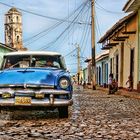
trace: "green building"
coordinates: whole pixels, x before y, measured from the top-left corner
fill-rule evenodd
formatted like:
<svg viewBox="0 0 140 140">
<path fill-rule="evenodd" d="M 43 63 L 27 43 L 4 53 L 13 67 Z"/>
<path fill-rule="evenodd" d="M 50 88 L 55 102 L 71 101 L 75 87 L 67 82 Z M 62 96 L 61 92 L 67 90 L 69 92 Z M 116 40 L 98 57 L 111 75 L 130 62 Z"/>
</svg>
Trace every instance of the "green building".
<svg viewBox="0 0 140 140">
<path fill-rule="evenodd" d="M 2 43 L 0 43 L 0 67 L 2 62 L 3 56 L 5 54 L 11 52 L 18 51 L 14 48 L 12 48 Z"/>
</svg>

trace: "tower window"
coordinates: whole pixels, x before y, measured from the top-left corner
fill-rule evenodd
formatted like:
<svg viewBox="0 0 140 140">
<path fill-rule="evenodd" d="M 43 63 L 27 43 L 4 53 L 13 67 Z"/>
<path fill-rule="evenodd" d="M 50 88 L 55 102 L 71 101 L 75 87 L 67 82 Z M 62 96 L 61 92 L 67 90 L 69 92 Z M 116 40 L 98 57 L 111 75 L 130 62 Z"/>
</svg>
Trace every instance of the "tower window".
<svg viewBox="0 0 140 140">
<path fill-rule="evenodd" d="M 11 18 L 9 15 L 8 17 L 9 23 L 11 19 Z"/>
<path fill-rule="evenodd" d="M 17 42 L 19 42 L 19 36 L 17 36 Z"/>
<path fill-rule="evenodd" d="M 17 18 L 17 23 L 19 21 L 19 17 L 17 15 L 16 20 Z"/>
<path fill-rule="evenodd" d="M 8 36 L 8 43 L 12 42 L 11 41 L 11 36 Z"/>
</svg>

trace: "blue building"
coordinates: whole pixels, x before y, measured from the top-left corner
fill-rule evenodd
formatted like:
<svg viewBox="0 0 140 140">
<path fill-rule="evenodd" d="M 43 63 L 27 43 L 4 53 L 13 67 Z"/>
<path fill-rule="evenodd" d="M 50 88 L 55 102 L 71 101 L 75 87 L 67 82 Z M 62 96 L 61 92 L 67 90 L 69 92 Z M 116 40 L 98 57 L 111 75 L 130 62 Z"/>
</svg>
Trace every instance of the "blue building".
<svg viewBox="0 0 140 140">
<path fill-rule="evenodd" d="M 105 51 L 100 54 L 96 56 L 96 84 L 102 86 L 106 87 L 107 84 L 108 86 L 108 81 L 109 73 L 110 69 L 109 71 L 109 51 Z"/>
</svg>

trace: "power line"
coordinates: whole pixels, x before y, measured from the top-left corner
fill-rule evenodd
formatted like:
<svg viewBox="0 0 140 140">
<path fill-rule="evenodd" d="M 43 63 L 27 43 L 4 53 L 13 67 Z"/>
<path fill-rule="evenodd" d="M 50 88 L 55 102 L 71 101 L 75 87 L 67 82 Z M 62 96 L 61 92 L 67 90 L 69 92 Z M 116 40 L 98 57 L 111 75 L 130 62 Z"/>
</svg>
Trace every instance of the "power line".
<svg viewBox="0 0 140 140">
<path fill-rule="evenodd" d="M 63 46 L 61 44 L 67 41 L 69 39 L 67 38 L 66 38 L 68 34 L 66 34 L 62 40 L 61 38 L 62 41 L 56 46 L 59 47 L 60 45 Z M 73 28 L 72 26 L 70 30 L 71 33 L 69 35 L 71 36 L 73 32 L 71 32 Z"/>
<path fill-rule="evenodd" d="M 86 12 L 89 10 L 89 6 L 84 13 L 84 9 L 81 14 L 82 15 L 80 15 L 78 20 L 82 20 L 80 18 L 85 16 L 83 15 L 87 13 Z M 76 24 L 71 25 L 73 26 L 73 35 L 74 33 L 75 26 L 78 27 L 76 26 L 80 26 Z M 74 34 L 73 36 L 72 34 L 72 44 L 74 44 L 73 41 Z M 89 4 L 88 2 L 86 6 Z M 79 33 L 77 36 L 78 38 Z M 87 22 L 87 20 L 84 21 Z M 79 41 L 74 41 L 77 42 Z M 88 17 L 87 15 L 86 17 Z M 86 26 L 85 24 L 84 26 Z"/>
<path fill-rule="evenodd" d="M 59 45 L 63 44 L 61 43 L 67 41 L 65 39 L 67 36 L 68 35 L 64 36 L 64 39 L 63 37 L 62 42 L 59 43 Z M 76 23 L 75 25 L 74 23 L 71 28 L 71 31 L 74 27 L 75 28 Z M 80 15 L 77 20 L 78 20 L 82 17 Z M 71 36 L 73 34 L 73 30 L 72 33 L 68 34 Z M 82 16 L 83 14 L 84 9 L 81 13 Z M 87 11 L 84 13 L 85 14 Z M 88 3 L 87 2 L 87 4 L 88 4 Z M 77 25 L 77 26 L 78 26 L 79 25 Z M 73 44 L 74 44 L 74 43 L 73 42 Z M 58 47 L 58 46 L 57 45 L 57 47 Z"/>
<path fill-rule="evenodd" d="M 65 28 L 65 30 L 63 30 L 63 32 L 61 32 L 61 34 L 53 41 L 49 43 L 48 44 L 41 48 L 42 51 L 42 48 L 43 48 L 43 50 L 46 49 L 50 47 L 50 45 L 54 44 L 71 26 L 85 7 L 88 1 L 87 1 L 83 7 L 79 12 L 76 17 L 73 19 L 73 22 L 70 23 L 69 26 L 67 26 L 67 28 Z M 45 47 L 45 46 L 48 46 L 48 47 Z M 49 45 L 49 46 L 48 46 Z"/>
<path fill-rule="evenodd" d="M 96 22 L 95 26 L 97 23 L 97 29 L 99 33 L 100 37 L 101 36 L 101 32 L 99 24 L 98 17 L 96 16 L 96 12 L 95 14 Z"/>
<path fill-rule="evenodd" d="M 74 28 L 75 26 L 73 27 L 72 43 L 73 43 L 73 38 L 74 38 L 74 35 L 76 35 L 74 34 Z M 74 9 L 76 9 L 76 0 L 75 0 L 75 3 L 74 3 Z M 74 24 L 75 25 L 75 24 Z"/>
<path fill-rule="evenodd" d="M 25 44 L 26 47 L 28 45 L 32 43 L 33 43 L 39 39 L 45 36 L 51 31 L 63 23 L 64 23 L 64 21 L 59 22 L 49 28 L 48 28 L 31 37 L 25 41 L 23 42 L 30 42 L 30 43 Z M 70 16 L 65 18 L 66 21 L 69 17 L 72 17 L 85 3 L 83 3 L 80 6 L 69 15 Z M 31 41 L 33 39 L 37 37 L 39 38 L 35 39 L 35 40 Z M 41 35 L 42 34 L 44 33 L 47 32 L 46 34 L 43 35 Z M 41 35 L 40 37 L 39 35 Z M 39 36 L 39 37 L 38 36 Z M 30 41 L 31 41 L 31 42 Z"/>
<path fill-rule="evenodd" d="M 31 11 L 20 8 L 16 7 L 18 9 L 21 11 L 23 11 L 23 12 L 31 14 L 37 16 L 44 18 L 45 18 L 58 21 L 70 22 L 70 23 L 73 21 L 69 21 L 62 19 L 57 18 L 44 15 L 39 14 Z M 1 2 L 0 3 L 2 5 L 4 5 L 11 8 L 12 7 L 14 6 Z M 88 23 L 74 22 L 77 24 L 88 24 L 91 25 Z"/>
<path fill-rule="evenodd" d="M 66 57 L 72 54 L 76 49 L 73 50 L 69 53 L 66 55 L 64 56 Z M 90 19 L 89 13 L 89 11 L 86 16 L 86 23 L 88 18 Z M 83 31 L 83 33 L 86 27 L 86 24 L 85 27 Z M 87 12 L 86 10 L 85 14 Z M 84 18 L 83 14 L 82 15 Z M 89 10 L 88 8 L 87 10 Z M 88 21 L 89 21 L 89 20 L 88 19 Z M 75 25 L 75 24 L 74 23 L 74 25 Z M 82 38 L 81 39 L 82 41 Z"/>
<path fill-rule="evenodd" d="M 41 38 L 45 36 L 51 31 L 59 25 L 60 25 L 60 23 L 56 23 L 56 24 L 45 30 L 44 31 L 37 34 L 25 41 L 24 40 L 25 46 L 24 44 L 25 47 L 33 43 Z M 47 33 L 45 34 L 44 34 L 40 36 L 39 35 L 43 33 Z M 38 36 L 39 36 L 39 37 L 38 38 Z M 36 37 L 37 37 L 37 38 L 36 39 Z M 27 42 L 27 43 L 26 44 L 26 42 Z"/>
<path fill-rule="evenodd" d="M 65 57 L 69 56 L 71 54 L 76 50 L 78 49 L 76 48 L 64 56 Z"/>
<path fill-rule="evenodd" d="M 97 2 L 96 0 L 95 3 L 97 7 L 98 5 L 98 8 L 108 13 L 113 14 L 124 14 L 124 13 L 113 11 L 109 11 L 111 10 L 106 9 L 98 3 Z"/>
<path fill-rule="evenodd" d="M 79 34 L 83 34 L 86 26 L 84 24 L 84 28 L 82 32 L 79 31 L 79 29 L 77 35 L 78 33 L 77 37 L 76 41 L 77 40 L 76 42 L 80 42 L 78 43 L 81 44 L 81 42 L 83 35 L 80 39 L 79 36 Z M 85 15 L 89 9 L 90 10 L 89 6 L 86 11 L 85 10 Z M 85 16 L 82 15 L 81 17 L 83 18 Z M 90 2 L 91 1 L 89 1 L 89 3 L 87 5 L 87 7 Z M 88 16 L 85 17 L 88 18 Z M 86 20 L 87 20 L 87 19 L 86 18 Z M 91 26 L 91 23 L 90 24 Z"/>
<path fill-rule="evenodd" d="M 90 34 L 90 28 L 89 28 L 87 33 L 87 37 L 85 43 L 83 50 L 81 54 L 82 57 L 84 53 L 86 48 L 87 44 Z"/>
<path fill-rule="evenodd" d="M 84 34 L 87 27 L 85 24 L 84 29 L 82 33 L 82 36 L 80 42 L 81 43 L 84 37 L 83 34 Z M 86 16 L 86 21 L 89 21 L 90 19 L 90 15 L 89 17 L 90 11 L 89 13 L 90 10 L 88 8 L 88 12 Z"/>
<path fill-rule="evenodd" d="M 69 0 L 68 1 L 68 22 L 69 20 Z M 69 32 L 70 32 L 68 28 L 68 44 L 70 40 Z M 68 24 L 69 26 L 69 23 Z"/>
<path fill-rule="evenodd" d="M 86 39 L 86 38 L 88 31 L 88 26 L 85 26 L 85 31 L 84 29 L 83 35 L 81 39 L 81 43 L 80 41 L 81 45 L 81 50 L 82 52 L 84 42 Z M 88 18 L 87 19 L 88 23 L 90 20 L 90 15 L 89 17 L 90 11 L 87 15 Z"/>
</svg>

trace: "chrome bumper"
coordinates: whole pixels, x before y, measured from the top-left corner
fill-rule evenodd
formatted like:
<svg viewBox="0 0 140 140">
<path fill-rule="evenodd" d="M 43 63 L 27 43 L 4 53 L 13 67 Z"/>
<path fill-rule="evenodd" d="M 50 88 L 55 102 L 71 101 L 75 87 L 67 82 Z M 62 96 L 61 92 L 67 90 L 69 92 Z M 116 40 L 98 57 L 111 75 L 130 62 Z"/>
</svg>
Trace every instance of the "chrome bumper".
<svg viewBox="0 0 140 140">
<path fill-rule="evenodd" d="M 54 96 L 55 95 L 51 94 L 50 93 L 49 98 L 39 99 L 31 99 L 31 104 L 26 104 L 28 105 L 24 104 L 16 105 L 15 102 L 15 98 L 10 98 L 2 99 L 1 97 L 0 102 L 0 106 L 8 106 L 6 107 L 11 106 L 41 106 L 39 107 L 43 106 L 46 107 L 44 106 L 48 107 L 46 106 L 54 106 L 52 107 L 59 106 L 69 106 L 73 104 L 73 100 L 71 98 L 70 100 L 66 99 L 62 99 L 54 98 Z"/>
<path fill-rule="evenodd" d="M 54 106 L 52 107 L 59 106 L 69 106 L 73 104 L 73 100 L 72 99 L 68 100 L 60 99 L 56 99 L 53 101 L 52 101 L 48 99 L 40 99 L 42 100 L 38 99 L 32 99 L 31 104 L 29 105 L 15 105 L 15 99 L 13 98 L 9 99 L 0 99 L 0 106 L 8 106 L 6 107 L 11 106 L 41 106 L 39 107 L 44 106 L 44 107 L 47 106 L 45 107 L 50 106 Z"/>
</svg>

